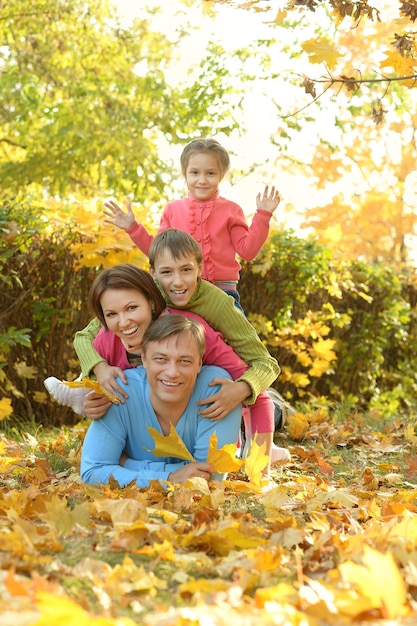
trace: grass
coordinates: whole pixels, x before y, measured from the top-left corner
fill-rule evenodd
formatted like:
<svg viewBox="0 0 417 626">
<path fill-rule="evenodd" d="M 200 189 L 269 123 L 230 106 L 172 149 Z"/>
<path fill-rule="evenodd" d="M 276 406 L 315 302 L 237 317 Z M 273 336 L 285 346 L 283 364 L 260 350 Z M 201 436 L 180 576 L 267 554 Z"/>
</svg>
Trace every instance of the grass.
<svg viewBox="0 0 417 626">
<path fill-rule="evenodd" d="M 92 615 L 101 615 L 113 621 L 121 617 L 146 626 L 195 626 L 206 623 L 199 613 L 208 610 L 221 626 L 245 612 L 245 624 L 283 626 L 292 623 L 320 626 L 336 623 L 341 626 L 366 619 L 368 624 L 382 624 L 387 614 L 384 602 L 370 601 L 364 589 L 358 597 L 357 582 L 339 582 L 341 564 L 362 562 L 364 546 L 372 550 L 371 556 L 391 554 L 406 592 L 406 603 L 398 601 L 390 624 L 406 624 L 417 616 L 414 606 L 417 586 L 410 583 L 409 562 L 417 548 L 412 535 L 404 539 L 405 523 L 417 523 L 416 415 L 399 415 L 390 419 L 374 413 L 360 415 L 353 411 L 343 416 L 318 408 L 300 415 L 275 437 L 278 445 L 289 447 L 293 458 L 287 465 L 274 467 L 272 474 L 277 487 L 264 495 L 227 487 L 224 499 L 214 506 L 205 496 L 185 487 L 176 488 L 171 497 L 162 489 L 141 490 L 135 487 L 82 486 L 78 473 L 80 447 L 86 424 L 71 428 L 10 429 L 1 437 L 0 528 L 3 539 L 0 551 L 0 572 L 12 571 L 19 581 L 21 592 L 2 605 L 9 611 L 24 606 L 24 593 L 34 594 L 39 583 L 53 594 L 62 594 Z M 318 606 L 310 596 L 316 584 L 331 598 L 339 613 L 331 615 L 324 600 Z M 120 520 L 118 510 L 130 502 L 139 504 L 136 516 Z M 279 608 L 270 613 L 262 598 L 279 592 Z M 366 574 L 373 589 L 382 584 L 376 580 L 379 565 Z M 301 602 L 299 593 L 301 588 L 311 589 Z M 69 618 L 65 626 L 85 626 Z M 4 590 L 4 578 L 0 577 L 0 598 Z M 347 597 L 338 605 L 341 588 Z M 191 622 L 184 617 L 184 610 L 191 611 Z M 366 607 L 355 616 L 355 606 Z M 301 621 L 291 621 L 294 610 Z M 63 618 L 56 614 L 54 620 L 58 624 Z M 345 612 L 351 598 L 352 608 Z"/>
</svg>

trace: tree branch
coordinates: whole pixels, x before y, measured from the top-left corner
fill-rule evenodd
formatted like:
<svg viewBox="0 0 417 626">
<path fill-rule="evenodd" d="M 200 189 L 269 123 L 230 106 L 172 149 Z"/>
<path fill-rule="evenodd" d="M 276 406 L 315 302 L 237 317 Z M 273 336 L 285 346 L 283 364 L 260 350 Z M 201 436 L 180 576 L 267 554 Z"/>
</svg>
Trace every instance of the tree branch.
<svg viewBox="0 0 417 626">
<path fill-rule="evenodd" d="M 337 83 L 348 84 L 378 83 L 379 82 L 389 82 L 410 80 L 412 79 L 417 80 L 417 74 L 412 75 L 399 77 L 366 78 L 359 78 L 359 79 L 343 77 L 335 78 L 331 76 L 327 78 L 324 77 L 320 79 L 308 79 L 312 82 L 317 83 L 328 83 L 333 84 Z"/>
</svg>

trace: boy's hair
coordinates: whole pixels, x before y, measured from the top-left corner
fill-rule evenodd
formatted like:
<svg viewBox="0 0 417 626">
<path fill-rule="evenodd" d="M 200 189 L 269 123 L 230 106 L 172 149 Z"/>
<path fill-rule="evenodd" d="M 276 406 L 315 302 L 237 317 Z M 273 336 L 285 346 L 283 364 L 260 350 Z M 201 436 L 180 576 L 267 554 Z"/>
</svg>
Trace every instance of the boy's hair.
<svg viewBox="0 0 417 626">
<path fill-rule="evenodd" d="M 193 256 L 200 267 L 203 263 L 203 257 L 201 248 L 195 239 L 187 233 L 177 229 L 171 228 L 160 232 L 156 235 L 151 244 L 149 250 L 149 263 L 151 268 L 155 270 L 155 264 L 158 258 L 162 255 L 165 250 L 169 251 L 174 259 L 177 260 L 185 256 Z"/>
<path fill-rule="evenodd" d="M 147 348 L 150 343 L 159 342 L 166 338 L 174 336 L 179 337 L 186 333 L 190 333 L 196 341 L 200 358 L 202 358 L 205 352 L 205 331 L 203 325 L 194 320 L 178 314 L 168 314 L 162 316 L 152 323 L 144 333 L 142 345 L 142 353 L 146 355 Z"/>
<path fill-rule="evenodd" d="M 104 327 L 107 327 L 100 301 L 104 293 L 108 289 L 134 289 L 142 293 L 145 298 L 149 301 L 151 307 L 153 319 L 157 319 L 165 309 L 166 305 L 162 296 L 155 282 L 149 273 L 131 264 L 120 264 L 103 271 L 97 276 L 92 285 L 89 292 L 89 306 L 94 315 L 98 318 Z"/>
<path fill-rule="evenodd" d="M 222 179 L 230 167 L 230 158 L 228 153 L 224 147 L 216 140 L 208 138 L 200 138 L 193 140 L 188 144 L 184 148 L 180 158 L 181 168 L 184 176 L 190 159 L 194 154 L 205 153 L 214 153 L 217 159 Z"/>
</svg>

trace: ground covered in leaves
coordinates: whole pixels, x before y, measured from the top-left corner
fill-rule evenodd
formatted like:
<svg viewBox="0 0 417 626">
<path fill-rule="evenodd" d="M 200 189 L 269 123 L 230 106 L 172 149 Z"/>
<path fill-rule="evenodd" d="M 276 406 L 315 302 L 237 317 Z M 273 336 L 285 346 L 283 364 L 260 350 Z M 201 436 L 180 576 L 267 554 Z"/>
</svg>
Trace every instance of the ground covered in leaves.
<svg viewBox="0 0 417 626">
<path fill-rule="evenodd" d="M 355 624 L 417 624 L 417 415 L 384 420 L 378 415 L 364 417 L 354 414 L 336 421 L 324 410 L 294 415 L 277 440 L 291 449 L 292 461 L 272 471 L 276 485 L 266 492 L 254 489 L 237 474 L 223 484 L 196 481 L 166 489 L 155 483 L 147 490 L 130 487 L 82 485 L 78 472 L 79 452 L 86 425 L 63 431 L 2 434 L 0 445 L 0 626 L 132 626 L 139 623 L 148 626 L 221 626 L 235 622 L 241 626 L 317 626 Z"/>
</svg>

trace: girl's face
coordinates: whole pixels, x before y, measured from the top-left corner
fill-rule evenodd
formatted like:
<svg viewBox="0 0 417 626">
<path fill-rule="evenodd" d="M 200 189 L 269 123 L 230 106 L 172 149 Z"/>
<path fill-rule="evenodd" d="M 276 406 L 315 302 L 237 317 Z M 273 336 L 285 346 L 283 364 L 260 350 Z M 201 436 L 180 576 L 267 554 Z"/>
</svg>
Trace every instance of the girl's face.
<svg viewBox="0 0 417 626">
<path fill-rule="evenodd" d="M 100 302 L 108 329 L 120 338 L 126 350 L 131 353 L 140 354 L 142 344 L 143 336 L 148 327 L 153 322 L 152 313 L 152 305 L 142 292 L 135 289 L 117 289 L 109 288 L 102 295 Z"/>
<path fill-rule="evenodd" d="M 193 154 L 190 158 L 184 173 L 189 192 L 198 200 L 205 201 L 212 197 L 218 191 L 218 186 L 222 178 L 222 175 L 217 157 L 214 153 L 206 152 Z"/>
</svg>

